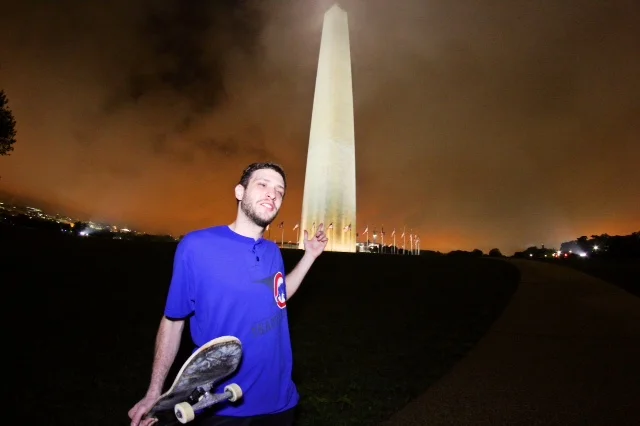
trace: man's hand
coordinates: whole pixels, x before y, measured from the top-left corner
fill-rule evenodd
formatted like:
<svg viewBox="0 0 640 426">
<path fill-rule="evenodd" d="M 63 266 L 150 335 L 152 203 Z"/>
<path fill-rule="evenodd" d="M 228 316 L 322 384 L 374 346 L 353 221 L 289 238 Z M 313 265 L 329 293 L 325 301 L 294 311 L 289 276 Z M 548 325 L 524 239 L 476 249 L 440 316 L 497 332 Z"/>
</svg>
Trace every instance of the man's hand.
<svg viewBox="0 0 640 426">
<path fill-rule="evenodd" d="M 128 414 L 131 420 L 131 426 L 148 426 L 158 421 L 154 418 L 146 419 L 141 421 L 141 418 L 152 408 L 155 403 L 159 398 L 159 395 L 147 394 L 146 396 L 129 410 Z"/>
<path fill-rule="evenodd" d="M 303 242 L 305 250 L 305 254 L 312 256 L 315 260 L 324 250 L 327 244 L 328 240 L 327 236 L 324 232 L 324 226 L 322 222 L 318 227 L 318 228 L 314 236 L 309 239 L 307 230 L 304 230 L 304 237 Z"/>
</svg>

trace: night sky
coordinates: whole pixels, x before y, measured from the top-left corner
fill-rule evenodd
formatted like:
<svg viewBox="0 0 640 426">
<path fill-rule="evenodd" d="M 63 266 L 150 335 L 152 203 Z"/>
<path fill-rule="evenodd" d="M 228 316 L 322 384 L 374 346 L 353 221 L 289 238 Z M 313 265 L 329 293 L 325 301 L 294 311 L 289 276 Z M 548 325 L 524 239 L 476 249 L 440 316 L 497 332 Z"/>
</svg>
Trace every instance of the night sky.
<svg viewBox="0 0 640 426">
<path fill-rule="evenodd" d="M 633 0 L 480 1 L 364 0 L 339 2 L 349 14 L 355 103 L 358 230 L 384 226 L 387 235 L 405 225 L 421 235 L 421 248 L 444 251 L 500 248 L 506 255 L 532 245 L 559 246 L 560 242 L 598 233 L 627 234 L 640 229 L 640 2 Z M 54 203 L 86 219 L 107 221 L 149 232 L 182 234 L 190 230 L 233 221 L 236 207 L 233 190 L 243 167 L 252 161 L 271 160 L 282 163 L 288 173 L 289 189 L 278 221 L 285 220 L 287 240 L 296 237 L 292 228 L 299 219 L 322 17 L 333 2 L 304 0 L 216 1 L 151 0 L 95 2 L 74 0 L 41 1 L 23 0 L 3 4 L 0 15 L 0 88 L 5 90 L 19 127 L 14 152 L 0 159 L 0 190 Z"/>
</svg>

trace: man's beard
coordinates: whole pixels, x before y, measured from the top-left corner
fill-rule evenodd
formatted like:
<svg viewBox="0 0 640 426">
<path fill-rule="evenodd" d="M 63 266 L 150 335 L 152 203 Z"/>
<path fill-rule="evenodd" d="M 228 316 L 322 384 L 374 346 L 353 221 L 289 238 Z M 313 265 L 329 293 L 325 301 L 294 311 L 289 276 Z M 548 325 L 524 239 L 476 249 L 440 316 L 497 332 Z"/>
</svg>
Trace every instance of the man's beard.
<svg viewBox="0 0 640 426">
<path fill-rule="evenodd" d="M 276 218 L 277 212 L 269 219 L 265 219 L 259 216 L 251 204 L 247 202 L 243 199 L 240 204 L 241 204 L 241 209 L 246 216 L 253 222 L 260 227 L 265 228 Z"/>
</svg>

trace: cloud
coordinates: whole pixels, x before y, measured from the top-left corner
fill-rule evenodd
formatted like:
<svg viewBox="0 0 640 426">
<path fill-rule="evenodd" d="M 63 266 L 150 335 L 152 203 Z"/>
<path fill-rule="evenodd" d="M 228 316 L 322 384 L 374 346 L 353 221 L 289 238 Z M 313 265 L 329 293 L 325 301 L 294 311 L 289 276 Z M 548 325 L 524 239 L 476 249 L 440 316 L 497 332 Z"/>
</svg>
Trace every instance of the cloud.
<svg viewBox="0 0 640 426">
<path fill-rule="evenodd" d="M 525 1 L 445 2 L 366 0 L 345 0 L 340 3 L 349 13 L 355 112 L 359 223 L 411 226 L 421 232 L 423 248 L 460 244 L 459 248 L 500 248 L 505 253 L 531 242 L 557 241 L 600 230 L 616 233 L 615 227 L 639 226 L 631 205 L 640 195 L 630 182 L 637 181 L 638 128 L 640 62 L 637 51 L 639 6 L 632 2 L 565 1 L 545 4 Z M 226 220 L 233 212 L 232 196 L 212 196 L 211 187 L 232 189 L 242 168 L 250 161 L 274 158 L 286 167 L 291 184 L 282 218 L 293 223 L 299 216 L 323 13 L 333 2 L 281 0 L 243 1 L 138 1 L 86 2 L 63 0 L 54 3 L 25 0 L 8 5 L 0 18 L 0 77 L 18 121 L 19 139 L 10 160 L 1 159 L 3 184 L 27 193 L 68 200 L 100 216 L 136 222 L 148 228 L 178 232 Z"/>
</svg>

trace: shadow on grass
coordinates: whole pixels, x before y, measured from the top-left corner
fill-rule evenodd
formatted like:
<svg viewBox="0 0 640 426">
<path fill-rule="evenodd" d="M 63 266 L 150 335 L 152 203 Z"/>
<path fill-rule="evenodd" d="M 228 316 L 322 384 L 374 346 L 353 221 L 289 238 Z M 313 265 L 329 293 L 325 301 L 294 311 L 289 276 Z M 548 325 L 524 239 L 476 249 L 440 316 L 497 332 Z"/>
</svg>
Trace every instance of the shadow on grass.
<svg viewBox="0 0 640 426">
<path fill-rule="evenodd" d="M 444 375 L 480 339 L 503 310 L 516 289 L 519 276 L 517 269 L 508 263 L 486 259 L 327 253 L 320 257 L 289 306 L 294 358 L 294 378 L 302 397 L 296 425 L 351 425 L 376 424 L 390 416 Z M 16 360 L 10 376 L 14 408 L 25 414 L 25 423 L 115 425 L 128 424 L 127 411 L 143 396 L 149 381 L 156 329 L 161 316 L 171 274 L 175 244 L 95 240 L 1 230 L 0 277 L 11 321 L 7 332 Z M 192 347 L 187 333 L 168 380 L 167 387 Z M 287 270 L 291 270 L 302 253 L 283 250 Z"/>
</svg>

